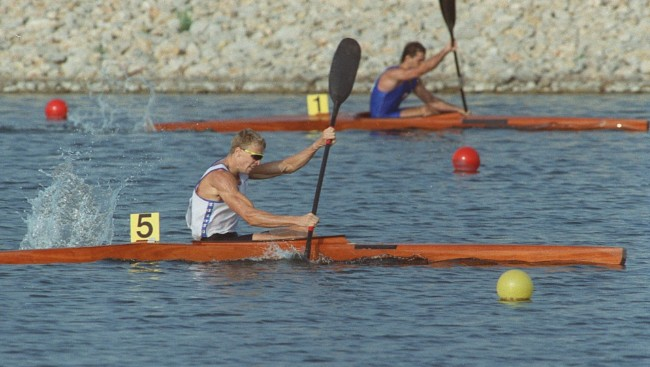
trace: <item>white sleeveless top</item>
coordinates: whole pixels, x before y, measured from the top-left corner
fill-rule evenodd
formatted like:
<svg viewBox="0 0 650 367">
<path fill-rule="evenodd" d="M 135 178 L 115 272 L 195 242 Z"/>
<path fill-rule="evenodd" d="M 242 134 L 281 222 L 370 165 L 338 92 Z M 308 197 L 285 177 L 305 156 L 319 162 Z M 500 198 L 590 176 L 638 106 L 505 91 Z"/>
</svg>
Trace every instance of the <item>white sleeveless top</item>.
<svg viewBox="0 0 650 367">
<path fill-rule="evenodd" d="M 239 220 L 239 216 L 224 202 L 220 200 L 218 201 L 206 200 L 198 195 L 197 191 L 200 181 L 198 182 L 193 191 L 186 214 L 186 221 L 188 226 L 191 230 L 193 239 L 198 240 L 209 237 L 216 233 L 223 234 L 236 231 L 237 224 Z M 209 173 L 216 170 L 221 170 L 230 171 L 223 163 L 216 162 L 209 168 L 208 168 L 201 178 L 201 180 Z M 245 194 L 249 176 L 245 174 L 239 174 L 240 182 L 238 189 L 241 193 Z"/>
</svg>

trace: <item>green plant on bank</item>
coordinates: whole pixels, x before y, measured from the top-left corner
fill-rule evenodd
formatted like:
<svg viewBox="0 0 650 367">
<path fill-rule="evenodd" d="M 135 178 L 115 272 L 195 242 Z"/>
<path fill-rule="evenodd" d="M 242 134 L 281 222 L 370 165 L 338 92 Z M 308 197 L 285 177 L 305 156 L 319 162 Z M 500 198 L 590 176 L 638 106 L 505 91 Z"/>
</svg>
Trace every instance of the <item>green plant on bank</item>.
<svg viewBox="0 0 650 367">
<path fill-rule="evenodd" d="M 187 9 L 183 11 L 178 11 L 177 14 L 180 24 L 178 29 L 179 33 L 181 32 L 188 31 L 192 25 L 192 21 L 190 13 Z"/>
</svg>

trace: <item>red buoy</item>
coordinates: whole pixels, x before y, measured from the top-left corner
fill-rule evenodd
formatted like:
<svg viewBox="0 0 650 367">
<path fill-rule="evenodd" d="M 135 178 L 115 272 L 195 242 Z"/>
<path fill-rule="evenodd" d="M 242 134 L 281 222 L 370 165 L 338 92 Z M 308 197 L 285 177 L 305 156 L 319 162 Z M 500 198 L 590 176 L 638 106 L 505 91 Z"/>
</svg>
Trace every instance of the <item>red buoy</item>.
<svg viewBox="0 0 650 367">
<path fill-rule="evenodd" d="M 464 146 L 457 149 L 452 158 L 452 162 L 455 168 L 455 172 L 468 173 L 476 173 L 480 165 L 480 158 L 478 152 L 473 148 L 469 146 Z"/>
<path fill-rule="evenodd" d="M 45 108 L 45 115 L 47 119 L 52 120 L 63 120 L 67 119 L 67 105 L 65 101 L 61 99 L 53 99 L 48 102 Z"/>
</svg>

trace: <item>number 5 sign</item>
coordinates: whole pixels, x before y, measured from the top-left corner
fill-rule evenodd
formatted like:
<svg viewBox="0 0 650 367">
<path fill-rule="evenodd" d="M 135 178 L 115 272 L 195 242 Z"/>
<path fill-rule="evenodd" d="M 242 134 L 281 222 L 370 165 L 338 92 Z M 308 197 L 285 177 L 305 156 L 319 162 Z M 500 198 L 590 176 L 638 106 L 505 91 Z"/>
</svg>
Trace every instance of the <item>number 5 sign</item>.
<svg viewBox="0 0 650 367">
<path fill-rule="evenodd" d="M 159 242 L 160 237 L 159 232 L 159 213 L 142 213 L 138 214 L 130 214 L 131 242 L 137 242 L 141 241 L 152 242 Z"/>
</svg>

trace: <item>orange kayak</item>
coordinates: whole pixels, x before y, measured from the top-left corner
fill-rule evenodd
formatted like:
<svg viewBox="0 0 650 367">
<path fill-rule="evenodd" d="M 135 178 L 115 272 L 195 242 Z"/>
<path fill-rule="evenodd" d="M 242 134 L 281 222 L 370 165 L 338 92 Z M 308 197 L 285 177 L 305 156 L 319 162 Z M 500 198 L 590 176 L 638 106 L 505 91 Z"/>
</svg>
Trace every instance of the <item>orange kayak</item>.
<svg viewBox="0 0 650 367">
<path fill-rule="evenodd" d="M 511 264 L 537 266 L 592 265 L 612 267 L 622 267 L 626 260 L 625 248 L 596 246 L 532 245 L 488 244 L 384 244 L 362 245 L 350 243 L 345 236 L 325 236 L 312 238 L 310 260 L 321 263 L 336 262 L 348 262 L 397 261 L 401 263 L 463 265 L 504 265 Z M 297 240 L 230 242 L 180 244 L 166 243 L 147 243 L 143 242 L 87 247 L 0 251 L 0 264 L 84 263 L 105 260 L 132 261 L 177 261 L 200 262 L 251 260 L 274 260 L 301 256 L 305 248 L 305 239 Z"/>
<path fill-rule="evenodd" d="M 354 114 L 337 114 L 336 129 L 341 130 L 353 129 L 362 130 L 402 130 L 411 129 L 434 130 L 476 128 L 505 128 L 523 130 L 562 130 L 566 131 L 601 130 L 648 131 L 648 120 L 612 118 L 582 117 L 528 117 L 506 116 L 466 116 L 456 113 L 449 113 L 425 117 L 403 118 L 370 118 L 366 112 Z M 199 131 L 236 132 L 245 128 L 251 128 L 257 131 L 304 131 L 321 130 L 329 126 L 330 117 L 327 113 L 313 116 L 305 115 L 293 115 L 243 118 L 220 120 L 180 122 L 163 122 L 154 124 L 156 131 Z"/>
</svg>

